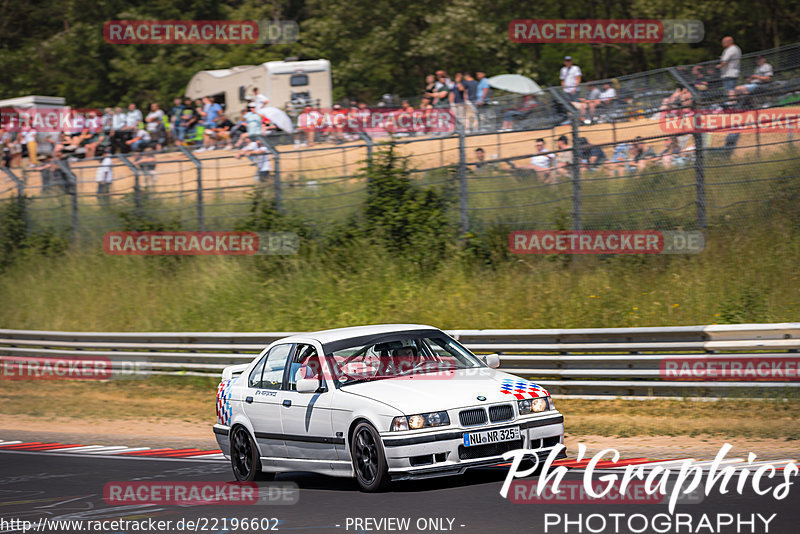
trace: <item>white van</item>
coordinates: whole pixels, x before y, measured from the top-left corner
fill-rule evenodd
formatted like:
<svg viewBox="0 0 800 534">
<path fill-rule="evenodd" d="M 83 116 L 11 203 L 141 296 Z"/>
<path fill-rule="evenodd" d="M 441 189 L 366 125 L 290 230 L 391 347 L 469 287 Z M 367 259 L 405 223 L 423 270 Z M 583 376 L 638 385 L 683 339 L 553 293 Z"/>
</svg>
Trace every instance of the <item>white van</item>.
<svg viewBox="0 0 800 534">
<path fill-rule="evenodd" d="M 226 113 L 230 116 L 236 116 L 247 104 L 246 96 L 251 96 L 254 88 L 269 98 L 269 105 L 283 109 L 292 115 L 305 105 L 324 108 L 329 108 L 332 103 L 332 91 L 330 61 L 323 59 L 302 61 L 272 61 L 257 65 L 239 66 L 228 69 L 200 71 L 193 76 L 186 89 L 186 96 L 195 99 L 211 95 L 219 102 L 225 104 Z"/>
</svg>

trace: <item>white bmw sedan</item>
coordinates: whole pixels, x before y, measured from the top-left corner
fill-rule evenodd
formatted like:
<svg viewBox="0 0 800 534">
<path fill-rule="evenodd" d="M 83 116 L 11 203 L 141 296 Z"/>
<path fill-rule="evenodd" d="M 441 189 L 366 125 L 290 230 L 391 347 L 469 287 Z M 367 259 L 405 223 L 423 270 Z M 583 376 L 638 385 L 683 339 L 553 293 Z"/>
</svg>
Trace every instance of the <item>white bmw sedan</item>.
<svg viewBox="0 0 800 534">
<path fill-rule="evenodd" d="M 322 331 L 288 337 L 272 343 L 249 364 L 226 367 L 217 394 L 217 422 L 213 429 L 223 454 L 230 459 L 236 479 L 246 481 L 273 477 L 276 472 L 305 471 L 356 478 L 363 491 L 376 491 L 392 480 L 461 474 L 468 468 L 501 464 L 504 452 L 524 448 L 543 459 L 563 440 L 563 419 L 546 390 L 514 375 L 498 371 L 498 355 L 477 356 L 439 329 L 422 325 L 374 325 Z"/>
</svg>

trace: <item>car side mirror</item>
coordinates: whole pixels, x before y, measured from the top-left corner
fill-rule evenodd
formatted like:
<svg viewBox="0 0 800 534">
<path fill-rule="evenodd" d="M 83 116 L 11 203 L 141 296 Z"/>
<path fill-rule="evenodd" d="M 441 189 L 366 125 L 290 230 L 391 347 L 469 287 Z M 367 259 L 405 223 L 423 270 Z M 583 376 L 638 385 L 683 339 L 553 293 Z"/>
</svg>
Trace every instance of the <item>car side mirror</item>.
<svg viewBox="0 0 800 534">
<path fill-rule="evenodd" d="M 318 379 L 307 365 L 302 365 L 297 371 L 295 375 L 296 391 L 300 393 L 314 393 L 320 388 L 320 380 Z"/>
<path fill-rule="evenodd" d="M 499 368 L 500 364 L 500 358 L 498 354 L 495 353 L 493 354 L 484 355 L 482 358 L 485 364 L 490 368 L 494 369 Z"/>
</svg>

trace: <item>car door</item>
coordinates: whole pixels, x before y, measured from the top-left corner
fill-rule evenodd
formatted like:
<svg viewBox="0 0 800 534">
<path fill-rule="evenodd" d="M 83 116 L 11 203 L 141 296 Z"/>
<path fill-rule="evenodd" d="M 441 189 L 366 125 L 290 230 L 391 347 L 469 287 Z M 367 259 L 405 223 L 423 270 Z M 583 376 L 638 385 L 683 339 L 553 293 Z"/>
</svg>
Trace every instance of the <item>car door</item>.
<svg viewBox="0 0 800 534">
<path fill-rule="evenodd" d="M 271 348 L 253 369 L 248 379 L 248 386 L 244 401 L 244 410 L 254 429 L 255 438 L 260 448 L 262 457 L 269 457 L 286 458 L 286 450 L 281 423 L 281 408 L 283 379 L 286 365 L 294 349 L 294 344 L 280 344 Z"/>
<path fill-rule="evenodd" d="M 283 392 L 283 400 L 280 413 L 288 457 L 312 460 L 337 460 L 336 444 L 344 444 L 344 437 L 335 435 L 332 425 L 331 409 L 334 392 L 325 379 L 318 349 L 311 343 L 298 343 L 292 357 L 286 378 L 286 386 Z M 308 366 L 315 377 L 319 377 L 321 386 L 316 393 L 298 393 L 295 388 L 297 370 L 303 365 Z"/>
</svg>

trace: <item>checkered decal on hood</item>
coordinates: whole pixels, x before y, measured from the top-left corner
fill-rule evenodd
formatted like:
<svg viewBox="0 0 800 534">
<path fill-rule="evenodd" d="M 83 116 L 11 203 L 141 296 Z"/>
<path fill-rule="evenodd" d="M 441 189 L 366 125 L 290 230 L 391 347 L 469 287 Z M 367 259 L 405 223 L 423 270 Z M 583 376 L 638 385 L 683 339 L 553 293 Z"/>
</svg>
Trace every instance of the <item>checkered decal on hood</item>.
<svg viewBox="0 0 800 534">
<path fill-rule="evenodd" d="M 550 396 L 549 393 L 544 389 L 532 382 L 522 379 L 504 379 L 501 385 L 501 393 L 505 394 L 512 395 L 519 400 Z"/>
<path fill-rule="evenodd" d="M 217 422 L 229 427 L 232 413 L 230 402 L 232 385 L 232 380 L 223 380 L 218 387 L 216 404 Z"/>
</svg>

